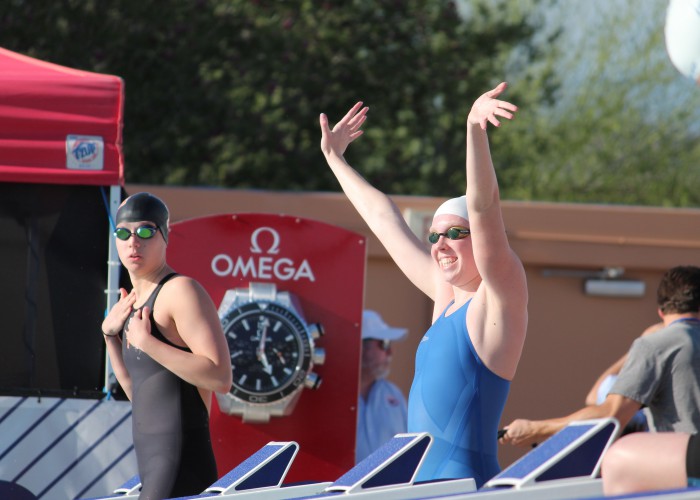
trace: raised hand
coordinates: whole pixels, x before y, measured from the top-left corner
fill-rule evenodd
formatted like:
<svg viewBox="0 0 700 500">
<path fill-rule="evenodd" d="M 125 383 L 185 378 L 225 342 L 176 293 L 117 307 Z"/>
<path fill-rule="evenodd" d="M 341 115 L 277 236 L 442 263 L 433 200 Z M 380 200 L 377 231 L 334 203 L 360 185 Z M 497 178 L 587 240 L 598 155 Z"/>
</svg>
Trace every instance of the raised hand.
<svg viewBox="0 0 700 500">
<path fill-rule="evenodd" d="M 498 116 L 511 120 L 518 109 L 518 107 L 508 102 L 496 99 L 500 94 L 506 90 L 507 86 L 507 82 L 502 82 L 496 87 L 480 96 L 474 103 L 468 116 L 467 122 L 474 125 L 478 124 L 485 131 L 489 122 L 499 128 L 500 122 L 497 117 Z"/>
<path fill-rule="evenodd" d="M 363 102 L 360 101 L 354 105 L 342 119 L 330 130 L 327 116 L 323 112 L 320 116 L 320 124 L 322 133 L 321 144 L 321 148 L 324 155 L 328 156 L 334 153 L 339 156 L 343 155 L 348 145 L 363 134 L 361 127 L 366 119 L 366 115 L 369 109 L 368 107 L 363 107 Z"/>
</svg>

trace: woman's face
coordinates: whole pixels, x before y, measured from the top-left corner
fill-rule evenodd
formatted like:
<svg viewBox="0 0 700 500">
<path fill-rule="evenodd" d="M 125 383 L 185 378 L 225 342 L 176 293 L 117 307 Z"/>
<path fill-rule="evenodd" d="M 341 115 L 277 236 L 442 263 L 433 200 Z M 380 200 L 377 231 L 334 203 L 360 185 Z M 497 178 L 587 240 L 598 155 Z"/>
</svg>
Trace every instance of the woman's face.
<svg viewBox="0 0 700 500">
<path fill-rule="evenodd" d="M 116 244 L 120 260 L 130 273 L 142 274 L 162 266 L 165 261 L 165 254 L 166 244 L 162 234 L 155 224 L 149 221 L 141 221 L 137 222 L 120 222 L 114 232 L 117 233 Z"/>
<path fill-rule="evenodd" d="M 437 242 L 431 245 L 431 256 L 443 274 L 447 282 L 454 286 L 463 285 L 471 281 L 477 272 L 473 255 L 471 235 L 464 235 L 459 239 L 450 239 L 444 234 L 451 228 L 456 228 L 462 230 L 470 228 L 468 220 L 455 215 L 445 214 L 434 218 L 429 231 L 441 234 Z"/>
</svg>

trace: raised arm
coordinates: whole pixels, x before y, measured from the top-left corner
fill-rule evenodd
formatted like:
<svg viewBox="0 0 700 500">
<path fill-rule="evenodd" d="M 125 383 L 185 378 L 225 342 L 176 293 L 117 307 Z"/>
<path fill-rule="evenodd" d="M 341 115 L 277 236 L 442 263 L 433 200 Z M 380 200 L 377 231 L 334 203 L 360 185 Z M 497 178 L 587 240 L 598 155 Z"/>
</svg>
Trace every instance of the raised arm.
<svg viewBox="0 0 700 500">
<path fill-rule="evenodd" d="M 415 286 L 434 300 L 436 291 L 436 271 L 428 251 L 408 227 L 399 210 L 389 197 L 371 185 L 353 168 L 349 165 L 343 156 L 348 145 L 363 134 L 361 127 L 366 119 L 368 108 L 363 106 L 363 102 L 358 102 L 348 112 L 331 130 L 325 113 L 320 115 L 321 139 L 321 149 L 329 166 L 335 175 L 347 197 L 402 271 Z"/>
<path fill-rule="evenodd" d="M 489 123 L 497 127 L 501 125 L 498 117 L 510 119 L 517 110 L 516 106 L 496 98 L 506 89 L 506 83 L 501 83 L 494 89 L 484 94 L 476 100 L 467 118 L 466 149 L 467 203 L 475 264 L 482 279 L 482 286 L 476 298 L 483 306 L 485 313 L 477 317 L 474 334 L 478 337 L 478 351 L 488 366 L 498 374 L 510 379 L 514 375 L 521 352 L 527 325 L 527 302 L 528 298 L 525 274 L 522 264 L 509 245 L 502 216 L 498 184 L 491 156 L 486 129 Z"/>
<path fill-rule="evenodd" d="M 508 243 L 501 211 L 499 191 L 496 175 L 492 161 L 486 129 L 488 123 L 499 126 L 498 116 L 511 119 L 518 107 L 495 98 L 506 89 L 506 84 L 502 83 L 494 89 L 484 94 L 474 103 L 467 120 L 467 160 L 466 165 L 467 187 L 466 191 L 475 260 L 482 279 L 490 290 L 507 299 L 521 301 L 525 290 L 523 279 L 514 284 L 513 278 L 522 278 L 522 265 Z"/>
</svg>

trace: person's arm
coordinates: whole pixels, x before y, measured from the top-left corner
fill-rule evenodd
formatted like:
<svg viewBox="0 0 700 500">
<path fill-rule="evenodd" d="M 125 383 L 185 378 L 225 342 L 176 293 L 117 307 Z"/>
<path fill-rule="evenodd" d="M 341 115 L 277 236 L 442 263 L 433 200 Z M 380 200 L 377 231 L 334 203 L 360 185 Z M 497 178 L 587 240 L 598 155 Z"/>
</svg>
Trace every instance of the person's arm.
<svg viewBox="0 0 700 500">
<path fill-rule="evenodd" d="M 338 180 L 343 191 L 370 229 L 380 241 L 397 265 L 413 284 L 435 301 L 437 283 L 436 276 L 436 269 L 426 248 L 410 230 L 398 208 L 389 197 L 371 185 L 353 168 L 349 165 L 343 156 L 348 145 L 362 135 L 361 127 L 365 120 L 368 109 L 359 101 L 348 112 L 331 130 L 326 114 L 320 114 L 321 140 L 321 149 L 330 168 Z"/>
<path fill-rule="evenodd" d="M 232 380 L 232 371 L 229 351 L 215 307 L 210 297 L 200 284 L 188 277 L 180 276 L 169 281 L 162 289 L 158 297 L 155 318 L 156 322 L 163 333 L 177 333 L 191 353 L 169 346 L 150 335 L 149 307 L 145 307 L 134 315 L 129 325 L 128 341 L 182 379 L 201 389 L 223 393 L 230 391 Z"/>
<path fill-rule="evenodd" d="M 597 397 L 599 389 L 604 380 L 609 376 L 619 374 L 629 354 L 626 351 L 622 356 L 606 369 L 602 373 L 595 382 L 589 391 L 584 402 L 588 405 L 595 405 L 597 402 Z M 664 327 L 664 322 L 659 322 L 646 328 L 640 336 L 643 337 L 653 333 Z"/>
<path fill-rule="evenodd" d="M 496 175 L 492 161 L 486 129 L 488 122 L 497 127 L 501 125 L 498 117 L 511 119 L 517 107 L 507 102 L 496 99 L 506 88 L 506 83 L 501 83 L 494 89 L 484 94 L 476 100 L 467 118 L 466 151 L 467 202 L 474 259 L 482 281 L 483 294 L 475 297 L 483 306 L 484 313 L 475 329 L 468 325 L 470 332 L 478 336 L 478 352 L 489 368 L 505 378 L 512 378 L 521 354 L 527 326 L 527 305 L 528 297 L 525 273 L 521 262 L 509 245 L 502 216 L 499 191 Z"/>
<path fill-rule="evenodd" d="M 516 419 L 505 427 L 506 433 L 499 439 L 501 443 L 519 446 L 528 446 L 539 443 L 562 429 L 574 421 L 610 417 L 616 418 L 623 429 L 632 417 L 641 407 L 641 403 L 617 394 L 609 394 L 604 402 L 600 405 L 587 406 L 565 417 L 542 420 L 536 420 Z"/>
<path fill-rule="evenodd" d="M 106 347 L 112 369 L 119 383 L 127 397 L 131 400 L 132 393 L 131 388 L 131 379 L 122 358 L 122 345 L 119 336 L 118 336 L 131 312 L 136 299 L 135 292 L 127 293 L 125 289 L 120 288 L 120 300 L 114 305 L 105 318 L 102 324 L 102 332 L 106 343 Z"/>
<path fill-rule="evenodd" d="M 598 392 L 601 385 L 610 375 L 618 375 L 627 358 L 627 353 L 625 353 L 617 360 L 605 370 L 601 374 L 590 389 L 586 397 L 585 402 L 586 405 L 596 405 L 598 400 Z"/>
</svg>

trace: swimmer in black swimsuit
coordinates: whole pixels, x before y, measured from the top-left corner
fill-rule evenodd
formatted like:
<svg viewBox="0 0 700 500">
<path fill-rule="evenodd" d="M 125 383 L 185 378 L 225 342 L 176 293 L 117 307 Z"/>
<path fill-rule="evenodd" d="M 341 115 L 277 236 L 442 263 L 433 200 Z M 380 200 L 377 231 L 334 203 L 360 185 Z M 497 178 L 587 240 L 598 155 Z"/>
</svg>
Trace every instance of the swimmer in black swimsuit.
<svg viewBox="0 0 700 500">
<path fill-rule="evenodd" d="M 102 328 L 114 373 L 133 405 L 132 430 L 142 488 L 139 499 L 152 500 L 198 494 L 218 478 L 209 432 L 208 420 L 212 391 L 227 392 L 230 388 L 232 374 L 228 349 L 214 305 L 207 293 L 195 280 L 175 274 L 165 261 L 168 232 L 168 210 L 160 199 L 147 193 L 139 193 L 126 199 L 118 210 L 116 222 L 117 248 L 121 261 L 128 271 L 133 285 L 131 293 L 121 288 L 121 298 L 104 320 Z"/>
</svg>

